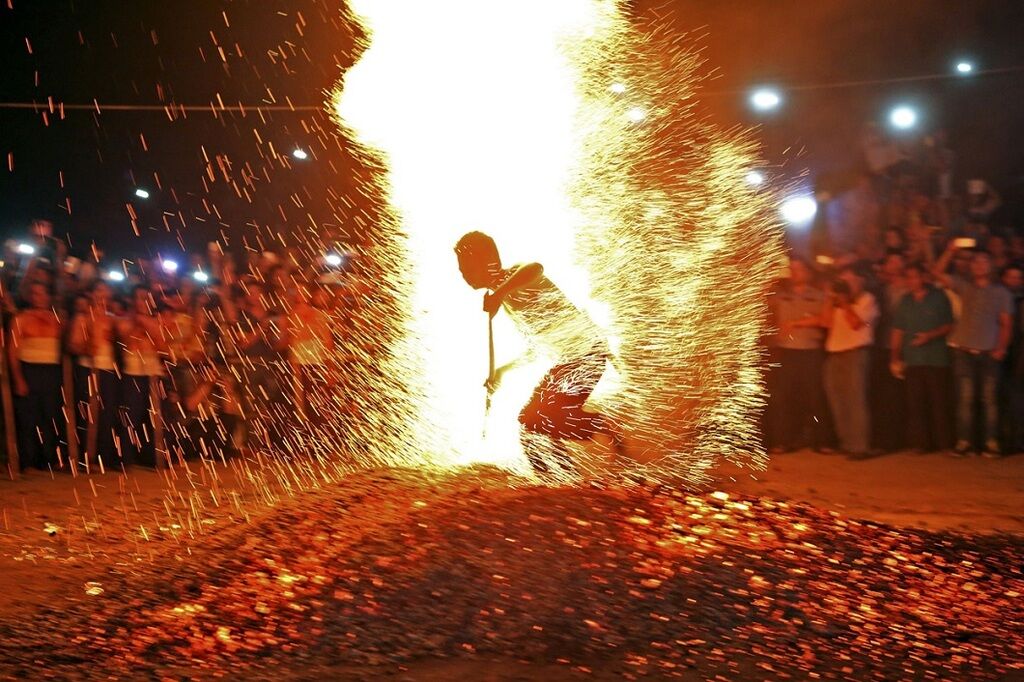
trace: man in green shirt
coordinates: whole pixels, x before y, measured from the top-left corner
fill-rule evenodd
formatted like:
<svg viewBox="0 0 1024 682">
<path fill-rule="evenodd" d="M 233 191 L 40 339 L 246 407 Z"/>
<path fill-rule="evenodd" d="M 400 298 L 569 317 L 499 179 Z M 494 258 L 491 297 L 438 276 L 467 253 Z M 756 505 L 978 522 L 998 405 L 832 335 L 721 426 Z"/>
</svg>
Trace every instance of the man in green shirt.
<svg viewBox="0 0 1024 682">
<path fill-rule="evenodd" d="M 946 338 L 952 330 L 953 320 L 949 298 L 941 291 L 927 284 L 921 267 L 914 264 L 906 267 L 905 280 L 910 293 L 905 294 L 896 307 L 891 330 L 891 370 L 895 377 L 906 379 L 908 438 L 911 447 L 925 452 L 946 449 L 951 445 L 949 398 L 950 382 L 949 376 L 950 356 Z"/>
</svg>

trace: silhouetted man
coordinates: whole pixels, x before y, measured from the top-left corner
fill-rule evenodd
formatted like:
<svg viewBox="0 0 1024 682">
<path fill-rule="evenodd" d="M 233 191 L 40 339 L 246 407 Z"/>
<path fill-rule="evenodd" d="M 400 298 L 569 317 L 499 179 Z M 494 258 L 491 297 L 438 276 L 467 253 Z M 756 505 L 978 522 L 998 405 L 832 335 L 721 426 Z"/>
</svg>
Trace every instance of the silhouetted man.
<svg viewBox="0 0 1024 682">
<path fill-rule="evenodd" d="M 539 435 L 550 439 L 555 457 L 565 470 L 574 470 L 566 450 L 564 440 L 590 440 L 597 434 L 609 435 L 618 454 L 624 449 L 621 432 L 603 415 L 585 411 L 583 407 L 599 381 L 611 356 L 607 342 L 600 330 L 585 313 L 571 303 L 561 290 L 544 275 L 542 265 L 534 263 L 503 269 L 496 245 L 490 237 L 480 232 L 469 232 L 458 241 L 455 250 L 463 278 L 473 289 L 487 289 L 482 307 L 492 318 L 502 307 L 526 338 L 557 358 L 557 363 L 543 378 L 519 416 L 523 445 L 532 466 L 538 474 L 548 474 L 549 468 L 528 435 Z M 497 369 L 488 382 L 488 390 L 495 390 L 500 383 L 502 375 L 521 361 L 516 361 Z"/>
</svg>

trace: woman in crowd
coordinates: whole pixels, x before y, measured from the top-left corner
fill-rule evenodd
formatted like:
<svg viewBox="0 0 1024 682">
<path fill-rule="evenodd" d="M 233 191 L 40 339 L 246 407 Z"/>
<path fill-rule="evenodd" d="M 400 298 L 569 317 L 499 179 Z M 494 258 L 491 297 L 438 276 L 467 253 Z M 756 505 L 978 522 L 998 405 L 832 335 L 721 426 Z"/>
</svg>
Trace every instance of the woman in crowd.
<svg viewBox="0 0 1024 682">
<path fill-rule="evenodd" d="M 8 349 L 18 428 L 18 444 L 22 467 L 32 466 L 42 470 L 61 467 L 65 464 L 58 447 L 64 430 L 61 408 L 62 391 L 61 342 L 63 325 L 59 316 L 51 306 L 51 297 L 47 285 L 40 280 L 29 284 L 26 290 L 28 308 L 17 314 L 11 324 Z"/>
</svg>

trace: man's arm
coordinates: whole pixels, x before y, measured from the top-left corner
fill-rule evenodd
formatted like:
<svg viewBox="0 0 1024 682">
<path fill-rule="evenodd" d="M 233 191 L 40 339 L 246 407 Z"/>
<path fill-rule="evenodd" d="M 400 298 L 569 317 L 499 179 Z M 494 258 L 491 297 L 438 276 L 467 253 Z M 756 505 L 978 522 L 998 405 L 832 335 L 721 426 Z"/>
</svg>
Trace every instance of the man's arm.
<svg viewBox="0 0 1024 682">
<path fill-rule="evenodd" d="M 1005 312 L 999 313 L 999 334 L 996 347 L 991 354 L 993 358 L 1000 361 L 1004 359 L 1012 336 L 1012 323 L 1011 316 Z"/>
<path fill-rule="evenodd" d="M 535 350 L 531 345 L 523 354 L 509 362 L 495 369 L 493 378 L 489 378 L 485 383 L 485 387 L 492 392 L 498 389 L 505 374 L 530 362 L 535 359 Z"/>
<path fill-rule="evenodd" d="M 88 354 L 88 347 L 91 334 L 88 326 L 90 321 L 87 316 L 80 313 L 75 315 L 70 326 L 70 330 L 68 338 L 68 349 L 71 354 L 76 355 L 84 355 Z"/>
<path fill-rule="evenodd" d="M 891 330 L 890 339 L 890 348 L 891 346 L 890 359 L 890 363 L 897 363 L 901 361 L 902 357 L 902 349 L 904 333 L 902 329 L 896 328 L 895 327 Z"/>
<path fill-rule="evenodd" d="M 949 267 L 956 252 L 961 248 L 958 244 L 956 238 L 950 241 L 940 257 L 933 265 L 932 273 L 938 283 L 945 288 L 953 288 L 953 278 L 948 273 Z"/>
<path fill-rule="evenodd" d="M 8 332 L 9 336 L 7 346 L 8 358 L 15 394 L 19 396 L 24 396 L 28 394 L 28 388 L 18 356 L 18 346 L 20 342 L 20 333 L 18 329 L 20 322 L 20 314 L 12 321 Z"/>
<path fill-rule="evenodd" d="M 863 303 L 844 301 L 842 308 L 843 312 L 851 329 L 858 330 L 874 322 L 878 315 L 878 311 L 873 296 L 862 293 L 859 299 Z"/>
<path fill-rule="evenodd" d="M 484 301 L 484 309 L 493 316 L 495 315 L 506 297 L 515 291 L 531 284 L 540 278 L 543 273 L 543 267 L 537 263 L 531 263 L 520 267 L 503 283 L 490 294 L 485 294 Z"/>
</svg>

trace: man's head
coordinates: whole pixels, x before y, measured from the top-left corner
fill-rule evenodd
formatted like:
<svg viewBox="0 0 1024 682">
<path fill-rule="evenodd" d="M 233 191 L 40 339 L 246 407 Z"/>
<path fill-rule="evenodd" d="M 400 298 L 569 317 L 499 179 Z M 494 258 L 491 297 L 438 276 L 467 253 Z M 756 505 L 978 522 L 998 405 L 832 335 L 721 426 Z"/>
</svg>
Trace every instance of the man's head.
<svg viewBox="0 0 1024 682">
<path fill-rule="evenodd" d="M 1001 235 L 995 234 L 990 236 L 986 244 L 987 251 L 992 255 L 996 257 L 1004 257 L 1008 251 L 1006 239 Z"/>
<path fill-rule="evenodd" d="M 136 314 L 146 316 L 152 315 L 155 311 L 155 303 L 152 291 L 148 286 L 141 284 L 134 287 L 132 291 L 132 309 Z"/>
<path fill-rule="evenodd" d="M 856 298 L 864 289 L 865 278 L 861 272 L 856 268 L 848 265 L 839 272 L 838 279 L 846 283 L 849 288 L 852 297 Z"/>
<path fill-rule="evenodd" d="M 908 289 L 913 292 L 918 292 L 924 289 L 927 283 L 926 276 L 923 266 L 918 263 L 911 263 L 905 267 L 904 276 Z"/>
<path fill-rule="evenodd" d="M 97 280 L 93 285 L 90 293 L 92 302 L 99 304 L 107 304 L 110 300 L 112 296 L 112 290 L 109 284 L 102 280 Z"/>
<path fill-rule="evenodd" d="M 501 261 L 496 245 L 492 238 L 482 232 L 474 231 L 463 235 L 456 244 L 455 249 L 461 274 L 468 285 L 475 289 L 491 288 L 497 284 L 501 270 Z"/>
<path fill-rule="evenodd" d="M 1012 234 L 1009 239 L 1009 246 L 1008 248 L 1010 257 L 1011 257 L 1017 260 L 1024 260 L 1024 235 Z"/>
<path fill-rule="evenodd" d="M 905 262 L 901 253 L 888 253 L 885 257 L 882 264 L 882 273 L 887 281 L 891 281 L 899 279 L 904 274 Z"/>
<path fill-rule="evenodd" d="M 792 285 L 797 286 L 803 286 L 809 283 L 811 279 L 811 269 L 806 260 L 798 256 L 791 256 L 790 261 L 789 280 Z"/>
<path fill-rule="evenodd" d="M 36 310 L 44 310 L 50 308 L 50 295 L 48 287 L 44 284 L 40 282 L 33 282 L 29 288 L 27 297 L 30 307 Z"/>
<path fill-rule="evenodd" d="M 972 256 L 970 263 L 970 272 L 972 277 L 977 280 L 981 280 L 990 279 L 992 272 L 992 263 L 990 255 L 983 251 L 975 251 Z"/>
<path fill-rule="evenodd" d="M 1014 263 L 1003 269 L 1001 277 L 1002 284 L 1013 293 L 1020 292 L 1024 287 L 1024 266 L 1018 263 Z"/>
<path fill-rule="evenodd" d="M 903 232 L 897 228 L 890 227 L 885 230 L 884 237 L 884 245 L 887 250 L 901 250 L 904 248 L 905 244 Z"/>
</svg>

